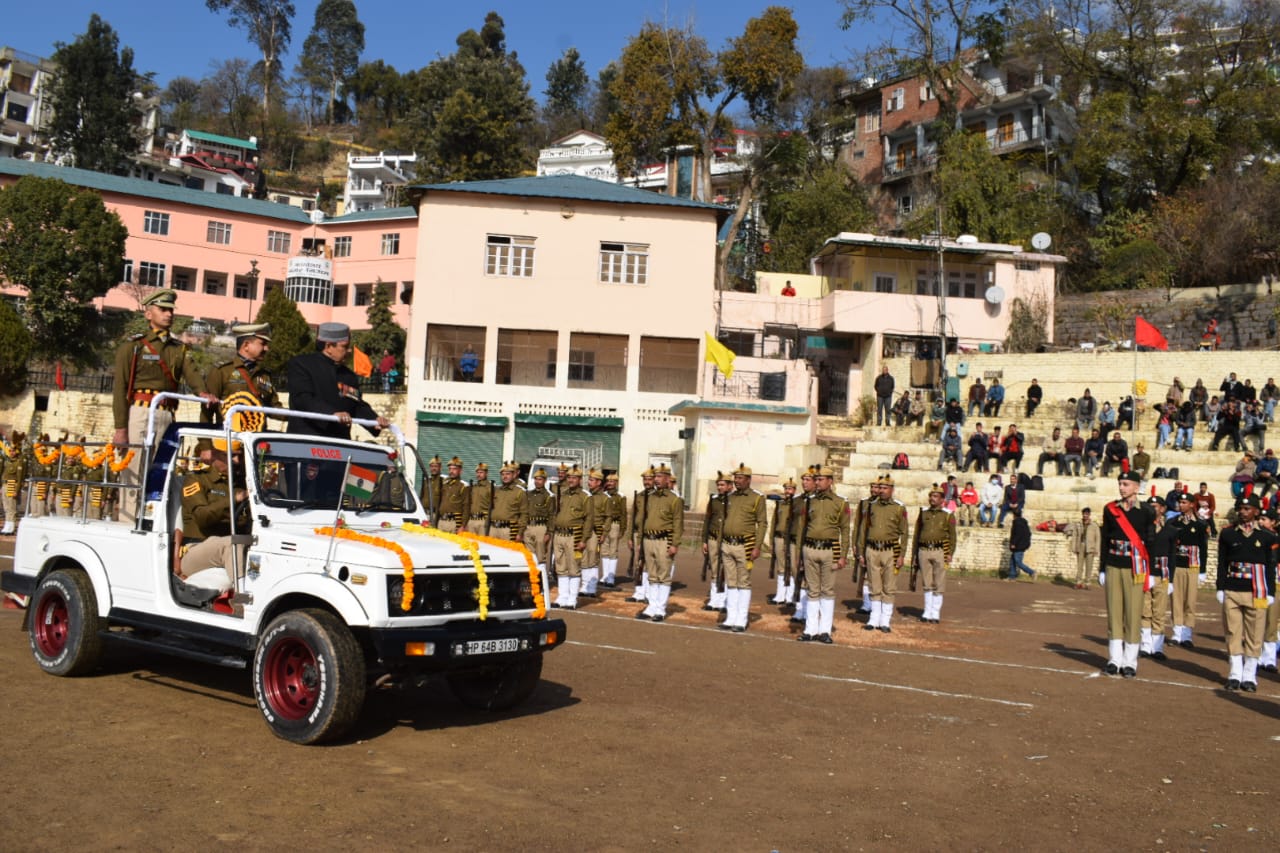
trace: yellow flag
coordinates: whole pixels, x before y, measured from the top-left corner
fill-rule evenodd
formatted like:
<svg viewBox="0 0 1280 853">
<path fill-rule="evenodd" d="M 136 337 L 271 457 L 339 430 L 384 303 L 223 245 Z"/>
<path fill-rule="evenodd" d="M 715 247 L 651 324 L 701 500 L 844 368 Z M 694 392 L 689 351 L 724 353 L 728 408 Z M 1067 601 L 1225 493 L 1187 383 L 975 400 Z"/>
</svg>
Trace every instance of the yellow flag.
<svg viewBox="0 0 1280 853">
<path fill-rule="evenodd" d="M 733 371 L 733 366 L 735 355 L 728 347 L 718 341 L 710 333 L 706 333 L 706 348 L 705 361 L 714 364 L 726 378 L 731 378 Z"/>
</svg>

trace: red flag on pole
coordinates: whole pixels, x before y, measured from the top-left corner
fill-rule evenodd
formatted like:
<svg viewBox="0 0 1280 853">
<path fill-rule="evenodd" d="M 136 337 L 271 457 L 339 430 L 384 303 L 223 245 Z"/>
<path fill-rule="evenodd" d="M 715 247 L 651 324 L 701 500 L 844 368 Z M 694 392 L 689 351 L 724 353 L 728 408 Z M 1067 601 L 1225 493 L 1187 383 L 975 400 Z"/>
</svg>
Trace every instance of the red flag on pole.
<svg viewBox="0 0 1280 853">
<path fill-rule="evenodd" d="M 55 364 L 55 385 L 60 390 L 65 390 L 65 382 L 63 368 L 60 361 Z"/>
<path fill-rule="evenodd" d="M 1144 346 L 1154 349 L 1168 351 L 1168 341 L 1157 327 L 1145 320 L 1141 316 L 1137 316 L 1134 341 L 1136 346 Z"/>
</svg>

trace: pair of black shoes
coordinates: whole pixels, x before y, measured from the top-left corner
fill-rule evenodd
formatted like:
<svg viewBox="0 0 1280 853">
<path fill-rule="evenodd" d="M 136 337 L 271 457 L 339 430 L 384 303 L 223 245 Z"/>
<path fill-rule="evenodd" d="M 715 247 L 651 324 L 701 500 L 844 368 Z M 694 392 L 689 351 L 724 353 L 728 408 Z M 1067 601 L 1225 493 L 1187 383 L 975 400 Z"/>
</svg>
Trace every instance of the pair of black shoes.
<svg viewBox="0 0 1280 853">
<path fill-rule="evenodd" d="M 1238 690 L 1246 692 L 1257 692 L 1257 687 L 1256 682 L 1242 682 L 1236 679 L 1230 679 L 1226 682 L 1225 689 L 1229 691 L 1234 691 Z"/>
<path fill-rule="evenodd" d="M 1128 679 L 1136 677 L 1136 669 L 1132 667 L 1123 667 L 1120 671 L 1121 677 Z"/>
<path fill-rule="evenodd" d="M 1120 668 L 1113 662 L 1108 661 L 1104 668 L 1104 673 L 1109 676 L 1114 676 L 1120 674 Z"/>
<path fill-rule="evenodd" d="M 1153 660 L 1157 660 L 1162 661 L 1167 659 L 1167 655 L 1162 651 L 1153 651 L 1150 656 Z"/>
<path fill-rule="evenodd" d="M 938 624 L 941 620 L 934 618 L 930 618 L 922 616 L 919 618 L 919 622 L 933 624 Z"/>
<path fill-rule="evenodd" d="M 702 606 L 702 610 L 708 612 L 716 612 L 723 613 L 727 612 L 727 608 L 719 608 L 712 606 L 709 604 L 705 604 Z"/>
<path fill-rule="evenodd" d="M 721 622 L 717 627 L 722 630 L 728 630 L 737 633 L 742 633 L 746 631 L 745 627 L 739 626 L 731 626 Z"/>
<path fill-rule="evenodd" d="M 820 642 L 826 644 L 832 644 L 833 640 L 830 634 L 825 633 L 816 635 L 802 634 L 796 639 L 801 642 Z"/>
<path fill-rule="evenodd" d="M 634 617 L 639 620 L 658 622 L 663 622 L 666 616 L 660 615 L 650 615 L 643 610 Z"/>
</svg>

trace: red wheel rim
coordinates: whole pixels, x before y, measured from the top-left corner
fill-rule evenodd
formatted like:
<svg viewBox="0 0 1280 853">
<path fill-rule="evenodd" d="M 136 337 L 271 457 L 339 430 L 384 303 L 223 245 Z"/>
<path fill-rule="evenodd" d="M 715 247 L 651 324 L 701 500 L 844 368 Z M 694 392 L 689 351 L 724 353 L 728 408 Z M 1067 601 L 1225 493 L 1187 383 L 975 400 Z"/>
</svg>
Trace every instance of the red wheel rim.
<svg viewBox="0 0 1280 853">
<path fill-rule="evenodd" d="M 33 632 L 36 644 L 41 654 L 48 658 L 57 658 L 66 647 L 69 629 L 69 615 L 66 601 L 62 595 L 55 591 L 50 591 L 40 601 L 37 607 L 33 624 Z"/>
<path fill-rule="evenodd" d="M 262 676 L 262 685 L 266 700 L 275 713 L 288 720 L 300 720 L 313 709 L 320 692 L 320 676 L 315 655 L 309 645 L 297 638 L 288 637 L 275 644 L 267 655 Z"/>
</svg>

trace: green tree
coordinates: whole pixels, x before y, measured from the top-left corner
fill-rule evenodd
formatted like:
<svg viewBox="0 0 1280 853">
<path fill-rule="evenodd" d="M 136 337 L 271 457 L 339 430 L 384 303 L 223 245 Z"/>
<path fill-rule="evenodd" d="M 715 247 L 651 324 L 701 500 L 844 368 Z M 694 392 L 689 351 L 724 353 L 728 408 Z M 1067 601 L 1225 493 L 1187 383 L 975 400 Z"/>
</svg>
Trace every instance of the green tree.
<svg viewBox="0 0 1280 853">
<path fill-rule="evenodd" d="M 294 4 L 288 0 L 206 0 L 206 7 L 212 12 L 228 11 L 228 24 L 233 27 L 245 29 L 250 43 L 254 44 L 261 52 L 262 109 L 264 116 L 269 112 L 272 87 L 281 76 L 282 58 L 291 40 L 292 19 L 295 14 Z"/>
<path fill-rule="evenodd" d="M 144 81 L 133 69 L 133 51 L 128 47 L 120 48 L 118 34 L 95 13 L 90 17 L 87 30 L 71 44 L 59 43 L 52 58 L 59 69 L 50 93 L 53 115 L 49 129 L 51 145 L 56 152 L 69 155 L 76 167 L 121 175 L 140 142 L 134 132 L 140 114 L 134 96 Z"/>
<path fill-rule="evenodd" d="M 480 32 L 468 30 L 457 37 L 457 49 L 453 55 L 437 59 L 408 79 L 410 109 L 406 124 L 408 133 L 407 144 L 424 154 L 418 173 L 419 177 L 430 181 L 478 180 L 511 177 L 531 168 L 534 162 L 533 133 L 535 112 L 524 70 L 513 53 L 506 51 L 503 19 L 490 11 Z"/>
<path fill-rule="evenodd" d="M 160 100 L 165 122 L 178 128 L 195 127 L 201 114 L 201 85 L 199 81 L 184 75 L 172 79 L 162 92 Z"/>
<path fill-rule="evenodd" d="M 312 351 L 314 347 L 314 337 L 309 326 L 294 302 L 285 295 L 282 288 L 274 288 L 267 295 L 255 319 L 255 323 L 270 323 L 272 328 L 272 341 L 271 346 L 263 362 L 269 372 L 274 375 L 283 374 L 286 363 L 294 356 Z"/>
<path fill-rule="evenodd" d="M 99 335 L 95 300 L 120 281 L 127 230 L 115 213 L 107 210 L 98 192 L 56 180 L 27 176 L 0 192 L 0 278 L 27 289 L 25 312 L 33 340 L 32 351 L 36 357 L 52 360 L 64 358 L 84 364 L 92 360 Z"/>
<path fill-rule="evenodd" d="M 356 344 L 360 349 L 368 354 L 376 366 L 384 348 L 399 360 L 403 359 L 407 336 L 407 331 L 395 321 L 393 310 L 395 284 L 378 281 L 375 285 L 367 312 L 369 328 L 355 333 L 353 337 Z"/>
<path fill-rule="evenodd" d="M 341 85 L 357 70 L 360 55 L 365 45 L 365 25 L 359 20 L 354 0 L 322 0 L 316 8 L 313 28 L 303 44 L 303 62 L 318 72 L 327 80 L 329 95 L 326 114 L 328 123 L 334 122 L 334 104 L 339 101 Z"/>
<path fill-rule="evenodd" d="M 561 57 L 553 62 L 546 73 L 547 88 L 542 93 L 547 97 L 542 110 L 548 140 L 559 138 L 580 128 L 585 128 L 589 122 L 588 113 L 591 90 L 591 82 L 577 49 L 572 47 L 567 49 Z"/>
<path fill-rule="evenodd" d="M 380 59 L 359 66 L 347 84 L 347 89 L 352 95 L 355 101 L 358 119 L 362 125 L 369 126 L 380 125 L 384 128 L 391 128 L 406 111 L 406 94 L 404 77 Z"/>
<path fill-rule="evenodd" d="M 24 389 L 27 376 L 27 363 L 32 349 L 32 337 L 22 320 L 8 300 L 0 300 L 0 394 L 8 395 L 20 392 Z"/>
<path fill-rule="evenodd" d="M 613 94 L 612 87 L 621 70 L 617 62 L 610 62 L 598 72 L 589 106 L 589 120 L 586 125 L 587 129 L 597 133 L 603 132 L 610 117 L 621 109 L 621 105 Z"/>
<path fill-rule="evenodd" d="M 789 182 L 785 189 L 763 192 L 765 218 L 769 233 L 768 241 L 770 249 L 761 265 L 765 270 L 799 272 L 807 270 L 809 259 L 816 255 L 825 240 L 842 231 L 857 231 L 865 229 L 872 219 L 863 188 L 843 165 L 819 160 L 805 170 L 802 179 Z"/>
</svg>

